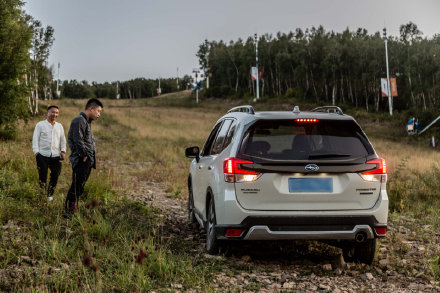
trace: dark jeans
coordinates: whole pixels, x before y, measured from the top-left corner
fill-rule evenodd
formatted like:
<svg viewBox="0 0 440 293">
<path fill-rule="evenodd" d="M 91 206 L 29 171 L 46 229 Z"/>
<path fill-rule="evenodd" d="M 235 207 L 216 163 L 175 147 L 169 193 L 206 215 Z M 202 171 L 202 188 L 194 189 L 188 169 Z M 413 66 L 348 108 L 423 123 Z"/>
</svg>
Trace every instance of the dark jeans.
<svg viewBox="0 0 440 293">
<path fill-rule="evenodd" d="M 82 194 L 84 192 L 84 188 L 85 184 L 89 177 L 92 167 L 89 159 L 85 162 L 80 162 L 73 168 L 72 179 L 72 183 L 67 195 L 65 204 L 65 208 L 66 212 L 71 212 L 77 209 L 78 203 L 78 199 Z"/>
<path fill-rule="evenodd" d="M 61 166 L 60 157 L 46 157 L 40 154 L 39 153 L 36 157 L 37 166 L 39 175 L 39 182 L 40 186 L 44 191 L 46 188 L 46 184 L 48 172 L 48 168 L 50 171 L 50 177 L 49 184 L 47 189 L 47 193 L 50 197 L 54 194 L 54 190 L 57 184 L 58 179 L 61 171 Z"/>
</svg>

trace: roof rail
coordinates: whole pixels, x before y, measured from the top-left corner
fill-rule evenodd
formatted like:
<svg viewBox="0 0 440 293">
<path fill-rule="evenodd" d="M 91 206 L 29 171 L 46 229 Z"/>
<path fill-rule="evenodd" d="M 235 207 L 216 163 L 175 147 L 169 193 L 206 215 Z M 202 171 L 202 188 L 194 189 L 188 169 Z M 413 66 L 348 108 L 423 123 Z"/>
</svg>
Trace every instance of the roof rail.
<svg viewBox="0 0 440 293">
<path fill-rule="evenodd" d="M 227 113 L 236 112 L 245 112 L 249 114 L 255 114 L 253 107 L 250 105 L 241 105 L 243 106 L 238 106 L 230 109 Z"/>
<path fill-rule="evenodd" d="M 311 110 L 313 112 L 318 112 L 335 113 L 340 115 L 344 115 L 343 112 L 340 107 L 334 106 L 324 106 L 322 107 L 318 107 Z"/>
</svg>

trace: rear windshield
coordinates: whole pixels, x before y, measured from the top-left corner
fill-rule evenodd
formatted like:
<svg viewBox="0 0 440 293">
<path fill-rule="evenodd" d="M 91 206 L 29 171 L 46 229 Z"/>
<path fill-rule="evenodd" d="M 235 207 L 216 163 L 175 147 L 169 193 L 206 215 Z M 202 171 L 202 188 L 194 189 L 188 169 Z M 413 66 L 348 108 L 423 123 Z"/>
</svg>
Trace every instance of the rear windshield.
<svg viewBox="0 0 440 293">
<path fill-rule="evenodd" d="M 375 153 L 372 147 L 357 124 L 353 121 L 349 120 L 320 120 L 317 122 L 305 123 L 297 122 L 293 120 L 259 120 L 248 129 L 244 136 L 240 150 L 241 154 L 253 157 L 274 160 L 338 160 L 364 156 Z"/>
</svg>

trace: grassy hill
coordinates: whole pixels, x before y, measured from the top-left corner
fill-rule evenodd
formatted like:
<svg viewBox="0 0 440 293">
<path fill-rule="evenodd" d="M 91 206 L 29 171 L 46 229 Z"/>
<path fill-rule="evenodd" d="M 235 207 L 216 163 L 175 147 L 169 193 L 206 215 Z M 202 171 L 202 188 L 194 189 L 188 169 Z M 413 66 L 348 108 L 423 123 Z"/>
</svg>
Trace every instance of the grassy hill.
<svg viewBox="0 0 440 293">
<path fill-rule="evenodd" d="M 129 100 L 104 100 L 104 109 L 101 118 L 91 126 L 97 139 L 97 170 L 93 170 L 80 205 L 80 211 L 69 221 L 62 217 L 63 202 L 71 181 L 71 166 L 64 162 L 54 201 L 49 203 L 39 190 L 35 160 L 31 148 L 32 132 L 37 121 L 45 119 L 44 114 L 20 126 L 21 131 L 15 141 L 0 141 L 0 291 L 11 291 L 31 289 L 39 291 L 143 291 L 168 288 L 197 288 L 203 290 L 212 290 L 211 281 L 216 273 L 223 268 L 216 259 L 202 258 L 203 252 L 194 250 L 195 244 L 178 238 L 169 240 L 164 237 L 163 218 L 159 210 L 132 199 L 131 194 L 138 191 L 140 182 L 157 184 L 172 198 L 186 199 L 186 183 L 189 161 L 184 156 L 184 148 L 193 145 L 202 146 L 214 123 L 230 108 L 248 101 L 202 100 L 197 106 L 189 91 L 151 99 Z M 433 231 L 440 231 L 440 202 L 437 195 L 440 189 L 439 152 L 424 145 L 424 138 L 408 138 L 405 133 L 404 117 L 392 119 L 383 114 L 369 114 L 348 109 L 347 113 L 355 116 L 368 135 L 379 155 L 386 159 L 389 166 L 388 190 L 391 201 L 391 220 L 403 217 L 413 218 L 415 226 L 429 225 Z M 60 106 L 60 120 L 67 132 L 71 121 L 84 107 L 86 100 L 62 100 L 54 102 Z M 424 272 L 430 280 L 439 280 L 440 272 L 438 261 L 440 253 L 438 238 L 424 261 L 428 264 Z M 295 101 L 265 101 L 254 105 L 256 110 L 279 109 L 291 110 Z M 305 110 L 314 105 L 304 105 Z"/>
</svg>

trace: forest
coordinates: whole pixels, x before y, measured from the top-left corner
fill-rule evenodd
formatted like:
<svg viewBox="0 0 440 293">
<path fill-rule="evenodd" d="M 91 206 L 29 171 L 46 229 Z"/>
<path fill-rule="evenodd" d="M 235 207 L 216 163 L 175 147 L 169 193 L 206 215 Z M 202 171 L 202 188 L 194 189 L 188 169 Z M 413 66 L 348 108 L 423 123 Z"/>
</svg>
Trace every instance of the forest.
<svg viewBox="0 0 440 293">
<path fill-rule="evenodd" d="M 258 47 L 259 69 L 261 73 L 260 86 L 260 97 L 288 97 L 301 99 L 320 104 L 344 105 L 363 108 L 368 111 L 380 112 L 388 110 L 388 100 L 381 97 L 380 78 L 386 78 L 385 45 L 382 31 L 370 35 L 366 29 L 359 28 L 355 32 L 347 29 L 342 32 L 327 31 L 321 26 L 303 30 L 299 28 L 290 33 L 265 34 L 258 37 Z M 400 36 L 387 36 L 390 76 L 397 79 L 398 96 L 393 99 L 393 105 L 396 110 L 424 111 L 438 107 L 440 100 L 438 94 L 440 90 L 440 34 L 428 38 L 424 36 L 415 23 L 410 22 L 400 26 Z M 256 61 L 255 39 L 253 35 L 246 40 L 228 41 L 206 41 L 199 45 L 198 55 L 201 67 L 210 75 L 210 87 L 208 95 L 216 97 L 224 97 L 228 96 L 245 97 L 255 96 L 255 81 L 252 80 L 250 72 Z"/>
</svg>

